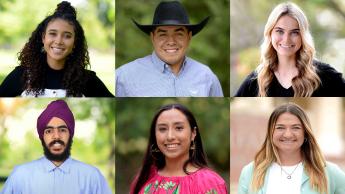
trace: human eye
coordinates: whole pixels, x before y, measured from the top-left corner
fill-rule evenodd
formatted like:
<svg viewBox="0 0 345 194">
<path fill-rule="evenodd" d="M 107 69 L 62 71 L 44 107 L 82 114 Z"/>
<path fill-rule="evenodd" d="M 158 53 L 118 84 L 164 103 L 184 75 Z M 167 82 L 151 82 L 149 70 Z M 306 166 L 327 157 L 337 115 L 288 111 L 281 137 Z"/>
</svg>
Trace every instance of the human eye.
<svg viewBox="0 0 345 194">
<path fill-rule="evenodd" d="M 298 36 L 300 34 L 299 31 L 293 31 L 291 34 L 295 36 Z"/>
<path fill-rule="evenodd" d="M 164 132 L 168 129 L 165 127 L 158 127 L 158 131 L 163 132 Z"/>
<path fill-rule="evenodd" d="M 280 29 L 276 29 L 276 31 L 274 31 L 280 35 L 283 35 L 284 33 L 284 31 Z"/>
<path fill-rule="evenodd" d="M 64 133 L 67 132 L 68 129 L 65 127 L 61 127 L 63 128 L 59 128 L 59 131 Z"/>
<path fill-rule="evenodd" d="M 44 133 L 47 134 L 48 134 L 52 133 L 52 129 L 50 128 L 46 128 L 48 129 L 45 129 Z"/>
<path fill-rule="evenodd" d="M 184 128 L 182 125 L 180 126 L 176 126 L 176 130 L 178 131 L 182 131 Z"/>
<path fill-rule="evenodd" d="M 283 130 L 285 128 L 282 126 L 276 126 L 275 129 L 279 130 Z"/>
</svg>

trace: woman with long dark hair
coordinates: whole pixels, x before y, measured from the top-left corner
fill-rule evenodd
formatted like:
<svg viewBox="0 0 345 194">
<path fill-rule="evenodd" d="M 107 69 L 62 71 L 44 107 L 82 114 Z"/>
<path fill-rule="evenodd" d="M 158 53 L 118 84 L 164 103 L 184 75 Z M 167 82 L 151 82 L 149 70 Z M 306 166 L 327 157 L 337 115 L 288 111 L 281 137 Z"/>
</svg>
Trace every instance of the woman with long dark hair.
<svg viewBox="0 0 345 194">
<path fill-rule="evenodd" d="M 215 172 L 208 168 L 205 154 L 203 150 L 202 142 L 198 125 L 192 113 L 185 107 L 179 104 L 170 104 L 164 106 L 157 112 L 152 121 L 150 131 L 150 135 L 146 153 L 144 158 L 142 167 L 132 184 L 130 194 L 139 194 L 180 193 L 210 193 L 227 194 L 226 182 Z"/>
<path fill-rule="evenodd" d="M 84 96 L 89 97 L 109 97 L 113 96 L 94 72 L 86 69 L 90 64 L 87 44 L 82 27 L 76 18 L 76 11 L 69 2 L 63 1 L 57 5 L 55 12 L 51 15 L 47 16 L 36 28 L 32 33 L 29 40 L 19 54 L 18 60 L 20 61 L 20 65 L 15 68 L 5 79 L 0 86 L 0 96 L 7 97 L 23 96 L 46 97 Z"/>
</svg>

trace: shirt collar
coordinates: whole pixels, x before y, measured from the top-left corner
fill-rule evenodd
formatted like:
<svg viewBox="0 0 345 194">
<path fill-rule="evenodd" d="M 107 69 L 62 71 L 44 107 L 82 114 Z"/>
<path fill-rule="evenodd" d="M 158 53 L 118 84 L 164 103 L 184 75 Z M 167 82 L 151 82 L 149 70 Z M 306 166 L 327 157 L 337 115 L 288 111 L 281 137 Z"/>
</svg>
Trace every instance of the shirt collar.
<svg viewBox="0 0 345 194">
<path fill-rule="evenodd" d="M 155 68 L 160 72 L 164 73 L 164 71 L 168 71 L 171 72 L 171 70 L 168 64 L 167 64 L 159 58 L 155 52 L 154 50 L 152 54 L 152 59 L 154 67 Z M 183 61 L 181 69 L 180 69 L 179 73 L 180 75 L 182 71 L 183 71 L 185 67 L 187 62 L 186 57 L 185 57 L 184 61 Z"/>
<path fill-rule="evenodd" d="M 62 172 L 66 173 L 69 173 L 70 171 L 70 166 L 71 166 L 70 164 L 72 160 L 70 157 L 65 160 L 59 167 L 55 166 L 54 163 L 49 160 L 44 156 L 45 157 L 41 157 L 43 158 L 41 159 L 43 163 L 44 169 L 46 172 L 50 172 L 57 168 L 58 170 L 59 168 Z"/>
</svg>

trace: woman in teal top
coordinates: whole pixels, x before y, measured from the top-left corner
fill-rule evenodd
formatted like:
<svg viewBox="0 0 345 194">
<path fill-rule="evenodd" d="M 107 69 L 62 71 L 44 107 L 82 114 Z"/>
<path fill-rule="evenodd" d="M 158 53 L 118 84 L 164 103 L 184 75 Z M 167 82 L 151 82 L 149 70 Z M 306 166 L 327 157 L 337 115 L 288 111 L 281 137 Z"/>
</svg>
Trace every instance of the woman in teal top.
<svg viewBox="0 0 345 194">
<path fill-rule="evenodd" d="M 269 119 L 266 138 L 264 143 L 252 162 L 243 168 L 239 180 L 238 194 L 331 194 L 345 194 L 345 173 L 336 165 L 325 160 L 313 134 L 309 120 L 304 111 L 298 105 L 291 103 L 279 106 L 274 110 Z"/>
</svg>

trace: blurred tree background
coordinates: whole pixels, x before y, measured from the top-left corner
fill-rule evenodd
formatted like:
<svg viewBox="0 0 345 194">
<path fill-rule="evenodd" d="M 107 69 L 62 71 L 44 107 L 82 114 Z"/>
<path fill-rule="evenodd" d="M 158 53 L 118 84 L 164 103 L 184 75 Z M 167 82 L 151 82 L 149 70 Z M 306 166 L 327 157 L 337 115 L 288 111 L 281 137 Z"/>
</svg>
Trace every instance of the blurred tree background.
<svg viewBox="0 0 345 194">
<path fill-rule="evenodd" d="M 99 77 L 113 94 L 115 90 L 115 79 L 114 75 L 115 59 L 115 0 L 68 0 L 77 10 L 77 18 L 84 30 L 89 48 L 91 70 L 95 71 Z M 29 0 L 0 0 L 0 76 L 0 83 L 19 63 L 17 60 L 17 53 L 22 49 L 36 27 L 46 16 L 53 13 L 57 5 L 62 0 Z"/>
<path fill-rule="evenodd" d="M 75 132 L 71 153 L 71 157 L 78 160 L 96 167 L 99 169 L 107 180 L 114 193 L 115 191 L 115 100 L 110 98 L 84 98 L 82 99 L 72 98 L 65 99 L 73 113 L 76 121 Z M 15 166 L 21 164 L 35 160 L 43 156 L 43 149 L 37 133 L 36 124 L 37 118 L 50 102 L 56 99 L 44 99 L 0 98 L 0 191 L 2 188 L 6 177 L 11 173 Z"/>
<path fill-rule="evenodd" d="M 230 21 L 231 25 L 230 36 L 230 56 L 231 60 L 230 81 L 231 85 L 230 94 L 233 96 L 246 76 L 256 68 L 260 60 L 260 44 L 262 44 L 264 27 L 270 13 L 276 5 L 286 0 L 231 0 L 230 7 Z M 328 63 L 339 71 L 345 73 L 345 0 L 291 0 L 295 3 L 303 10 L 309 20 L 310 28 L 314 40 L 317 53 L 316 56 L 321 61 Z"/>
<path fill-rule="evenodd" d="M 191 24 L 196 24 L 206 17 L 211 16 L 210 21 L 201 32 L 192 38 L 187 55 L 188 56 L 209 66 L 219 79 L 223 90 L 224 96 L 229 96 L 229 91 L 230 87 L 229 82 L 230 79 L 229 74 L 230 69 L 229 64 L 229 44 L 229 23 L 229 0 L 215 0 L 217 1 L 203 0 L 194 1 L 186 0 L 181 0 L 188 13 Z M 150 37 L 138 29 L 132 21 L 134 19 L 141 24 L 152 24 L 152 21 L 155 9 L 161 0 L 142 0 L 139 4 L 137 0 L 116 0 L 116 38 L 116 66 L 117 68 L 124 64 L 152 53 L 153 49 Z"/>
<path fill-rule="evenodd" d="M 229 170 L 230 160 L 229 139 L 230 135 L 229 130 L 229 99 L 225 98 L 139 98 L 118 98 L 116 101 L 116 160 L 116 193 L 128 193 L 131 182 L 141 166 L 146 148 L 149 135 L 149 129 L 154 115 L 160 106 L 172 103 L 180 103 L 184 105 L 194 114 L 199 126 L 203 144 L 208 160 L 210 167 L 222 176 L 227 183 L 229 183 Z"/>
</svg>

